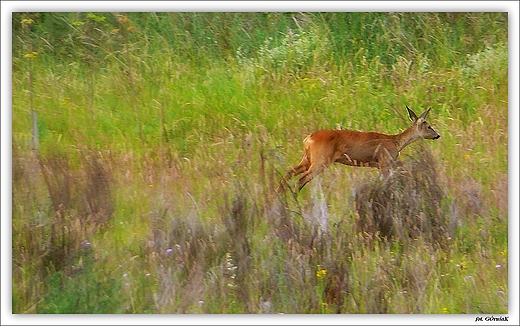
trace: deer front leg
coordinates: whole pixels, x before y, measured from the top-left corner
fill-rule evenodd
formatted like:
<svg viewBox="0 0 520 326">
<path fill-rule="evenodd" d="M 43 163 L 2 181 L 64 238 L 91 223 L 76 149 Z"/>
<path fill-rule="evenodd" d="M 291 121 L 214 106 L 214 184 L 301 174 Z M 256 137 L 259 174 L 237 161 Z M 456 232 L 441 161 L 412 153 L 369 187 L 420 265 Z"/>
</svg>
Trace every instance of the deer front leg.
<svg viewBox="0 0 520 326">
<path fill-rule="evenodd" d="M 387 149 L 384 149 L 379 156 L 378 161 L 379 164 L 379 168 L 381 172 L 385 178 L 389 177 L 393 173 L 392 168 L 395 161 L 395 160 L 392 156 Z"/>
</svg>

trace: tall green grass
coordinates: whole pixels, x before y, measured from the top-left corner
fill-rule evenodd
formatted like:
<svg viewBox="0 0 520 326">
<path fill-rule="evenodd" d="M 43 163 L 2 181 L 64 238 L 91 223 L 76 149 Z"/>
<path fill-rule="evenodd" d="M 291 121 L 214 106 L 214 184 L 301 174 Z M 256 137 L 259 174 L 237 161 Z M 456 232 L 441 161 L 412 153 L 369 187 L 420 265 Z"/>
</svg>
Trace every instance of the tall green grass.
<svg viewBox="0 0 520 326">
<path fill-rule="evenodd" d="M 508 87 L 507 13 L 13 13 L 13 313 L 314 313 L 508 313 L 507 185 Z M 405 104 L 417 111 L 432 107 L 429 121 L 442 136 L 438 141 L 411 145 L 401 154 L 404 164 L 392 180 L 381 180 L 376 170 L 332 166 L 295 197 L 290 192 L 275 197 L 273 190 L 286 170 L 300 159 L 303 138 L 315 129 L 337 128 L 397 133 L 408 127 Z M 31 111 L 38 112 L 38 150 L 33 149 Z"/>
</svg>

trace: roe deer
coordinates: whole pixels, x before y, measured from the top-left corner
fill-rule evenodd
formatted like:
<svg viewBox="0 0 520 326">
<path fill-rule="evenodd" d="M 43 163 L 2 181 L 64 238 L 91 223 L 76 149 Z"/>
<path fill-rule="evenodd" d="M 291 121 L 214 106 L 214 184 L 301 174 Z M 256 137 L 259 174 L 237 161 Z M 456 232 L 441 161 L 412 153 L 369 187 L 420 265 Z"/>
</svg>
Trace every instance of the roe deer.
<svg viewBox="0 0 520 326">
<path fill-rule="evenodd" d="M 410 118 L 413 122 L 411 126 L 400 134 L 388 135 L 375 132 L 370 132 L 343 130 L 320 130 L 309 135 L 303 140 L 305 153 L 300 163 L 290 169 L 280 183 L 277 192 L 281 191 L 289 179 L 296 175 L 303 174 L 298 183 L 298 190 L 302 189 L 306 184 L 319 174 L 333 162 L 352 166 L 367 167 L 375 167 L 380 169 L 384 176 L 389 176 L 389 165 L 396 160 L 400 152 L 403 148 L 419 139 L 437 139 L 441 137 L 425 120 L 431 108 L 422 113 L 419 117 L 410 109 L 406 106 Z"/>
</svg>

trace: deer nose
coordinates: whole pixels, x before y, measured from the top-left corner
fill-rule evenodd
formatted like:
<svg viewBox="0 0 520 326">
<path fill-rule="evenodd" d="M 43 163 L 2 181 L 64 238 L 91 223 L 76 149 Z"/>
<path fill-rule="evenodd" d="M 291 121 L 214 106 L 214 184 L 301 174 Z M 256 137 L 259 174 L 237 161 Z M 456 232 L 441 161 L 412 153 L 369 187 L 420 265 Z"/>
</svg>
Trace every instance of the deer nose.
<svg viewBox="0 0 520 326">
<path fill-rule="evenodd" d="M 438 135 L 433 138 L 436 139 L 437 139 L 441 137 L 441 136 L 437 134 Z"/>
</svg>

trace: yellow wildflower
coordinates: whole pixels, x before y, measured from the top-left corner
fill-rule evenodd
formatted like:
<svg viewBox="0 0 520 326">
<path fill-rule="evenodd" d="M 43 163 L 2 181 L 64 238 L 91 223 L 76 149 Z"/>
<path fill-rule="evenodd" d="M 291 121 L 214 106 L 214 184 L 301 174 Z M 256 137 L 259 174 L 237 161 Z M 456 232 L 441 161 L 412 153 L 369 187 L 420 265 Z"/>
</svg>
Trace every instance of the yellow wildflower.
<svg viewBox="0 0 520 326">
<path fill-rule="evenodd" d="M 35 58 L 38 54 L 38 52 L 33 51 L 33 52 L 25 54 L 24 57 L 24 58 L 28 58 L 30 59 Z"/>
<path fill-rule="evenodd" d="M 322 269 L 316 272 L 316 277 L 318 278 L 322 278 L 326 276 L 327 275 L 327 271 L 326 269 Z"/>
<path fill-rule="evenodd" d="M 21 24 L 24 25 L 30 25 L 35 23 L 36 22 L 32 19 L 29 19 L 25 18 L 21 20 Z"/>
<path fill-rule="evenodd" d="M 125 24 L 129 22 L 129 20 L 127 16 L 121 15 L 118 17 L 118 21 L 122 24 Z"/>
</svg>

